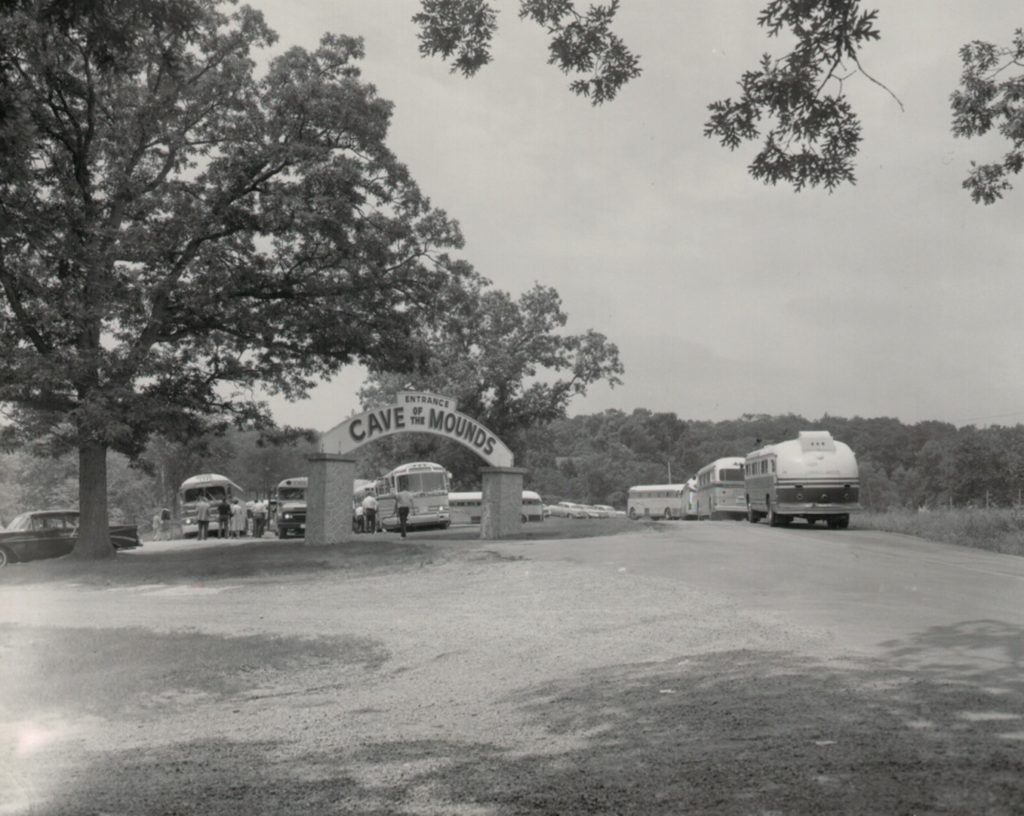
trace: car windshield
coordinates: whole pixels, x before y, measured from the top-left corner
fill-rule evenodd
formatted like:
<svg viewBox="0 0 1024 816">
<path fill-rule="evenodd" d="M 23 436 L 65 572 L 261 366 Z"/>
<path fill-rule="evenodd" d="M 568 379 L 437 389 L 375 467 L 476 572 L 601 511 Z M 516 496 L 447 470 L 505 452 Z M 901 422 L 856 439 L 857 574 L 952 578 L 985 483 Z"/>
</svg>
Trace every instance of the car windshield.
<svg viewBox="0 0 1024 816">
<path fill-rule="evenodd" d="M 14 518 L 10 524 L 6 529 L 8 531 L 23 531 L 31 528 L 31 514 L 23 514 Z"/>
</svg>

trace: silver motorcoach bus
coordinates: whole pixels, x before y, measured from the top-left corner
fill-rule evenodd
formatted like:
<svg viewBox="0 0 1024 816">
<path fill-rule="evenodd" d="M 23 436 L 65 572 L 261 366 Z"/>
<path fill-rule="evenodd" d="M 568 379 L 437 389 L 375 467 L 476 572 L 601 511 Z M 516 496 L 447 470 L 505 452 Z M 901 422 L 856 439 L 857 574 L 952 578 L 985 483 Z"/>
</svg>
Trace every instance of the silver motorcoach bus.
<svg viewBox="0 0 1024 816">
<path fill-rule="evenodd" d="M 786 525 L 795 518 L 804 518 L 811 525 L 820 519 L 825 520 L 830 528 L 845 528 L 849 526 L 850 513 L 859 510 L 859 474 L 856 458 L 849 446 L 834 439 L 828 431 L 801 431 L 795 439 L 765 446 L 748 454 L 744 464 L 744 474 L 748 521 L 755 523 L 761 518 L 767 518 L 771 526 Z"/>
</svg>

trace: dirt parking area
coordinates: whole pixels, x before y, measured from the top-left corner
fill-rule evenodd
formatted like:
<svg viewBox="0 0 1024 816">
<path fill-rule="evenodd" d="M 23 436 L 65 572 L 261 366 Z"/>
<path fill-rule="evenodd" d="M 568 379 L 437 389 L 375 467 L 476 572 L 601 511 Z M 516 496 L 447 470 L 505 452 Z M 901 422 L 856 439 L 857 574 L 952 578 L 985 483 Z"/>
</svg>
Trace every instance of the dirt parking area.
<svg viewBox="0 0 1024 816">
<path fill-rule="evenodd" d="M 567 561 L 535 561 L 460 533 L 401 540 L 366 536 L 345 548 L 306 548 L 295 542 L 243 541 L 224 546 L 161 542 L 92 568 L 61 562 L 23 565 L 0 577 L 0 815 L 15 814 L 426 814 L 480 816 L 487 814 L 1018 814 L 1024 811 L 1024 722 L 983 715 L 1020 689 L 1011 680 L 982 689 L 837 649 L 824 631 L 784 626 L 714 594 L 695 592 L 663 577 L 599 570 Z M 523 540 L 538 548 L 553 531 L 614 533 L 630 548 L 671 531 L 594 520 L 531 532 Z"/>
</svg>

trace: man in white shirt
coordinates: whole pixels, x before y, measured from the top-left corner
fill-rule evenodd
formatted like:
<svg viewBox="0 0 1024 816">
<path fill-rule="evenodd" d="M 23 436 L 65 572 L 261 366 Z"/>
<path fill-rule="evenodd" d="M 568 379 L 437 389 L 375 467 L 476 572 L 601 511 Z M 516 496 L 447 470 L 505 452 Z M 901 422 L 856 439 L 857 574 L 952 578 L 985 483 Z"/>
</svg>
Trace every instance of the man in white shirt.
<svg viewBox="0 0 1024 816">
<path fill-rule="evenodd" d="M 365 530 L 370 533 L 375 533 L 377 525 L 376 517 L 377 513 L 377 499 L 372 493 L 368 493 L 364 498 L 362 502 Z"/>
</svg>

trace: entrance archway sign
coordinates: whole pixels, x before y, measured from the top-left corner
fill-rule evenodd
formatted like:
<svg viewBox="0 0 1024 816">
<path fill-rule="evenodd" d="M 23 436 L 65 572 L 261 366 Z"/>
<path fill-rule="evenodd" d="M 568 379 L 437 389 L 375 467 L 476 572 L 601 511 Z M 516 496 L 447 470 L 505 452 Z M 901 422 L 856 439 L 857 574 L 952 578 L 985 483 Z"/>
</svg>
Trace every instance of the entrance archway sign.
<svg viewBox="0 0 1024 816">
<path fill-rule="evenodd" d="M 352 416 L 320 436 L 320 453 L 310 455 L 306 540 L 307 545 L 324 545 L 354 540 L 351 511 L 355 463 L 350 454 L 363 445 L 398 433 L 409 432 L 434 434 L 457 442 L 480 456 L 490 466 L 481 469 L 484 519 L 481 525 L 481 537 L 486 539 L 507 537 L 521 531 L 521 495 L 524 470 L 514 467 L 513 453 L 493 432 L 472 418 L 457 411 L 456 401 L 449 397 L 425 392 L 404 391 L 399 393 L 394 404 Z"/>
<path fill-rule="evenodd" d="M 407 391 L 398 393 L 396 403 L 350 417 L 321 436 L 320 452 L 343 455 L 349 454 L 364 444 L 401 432 L 418 432 L 434 434 L 450 439 L 466 447 L 484 459 L 489 466 L 497 468 L 513 468 L 514 460 L 512 452 L 497 436 L 477 421 L 457 411 L 455 400 L 446 396 L 428 393 Z"/>
</svg>

